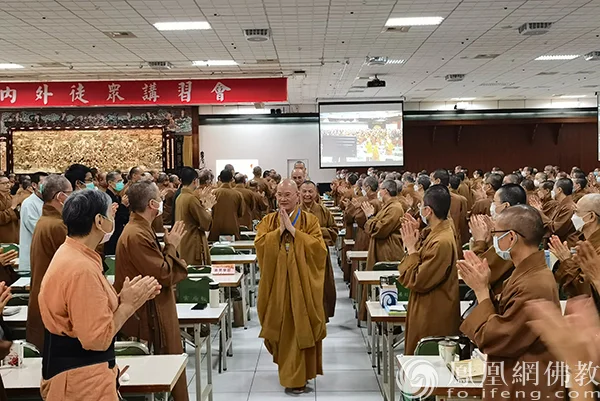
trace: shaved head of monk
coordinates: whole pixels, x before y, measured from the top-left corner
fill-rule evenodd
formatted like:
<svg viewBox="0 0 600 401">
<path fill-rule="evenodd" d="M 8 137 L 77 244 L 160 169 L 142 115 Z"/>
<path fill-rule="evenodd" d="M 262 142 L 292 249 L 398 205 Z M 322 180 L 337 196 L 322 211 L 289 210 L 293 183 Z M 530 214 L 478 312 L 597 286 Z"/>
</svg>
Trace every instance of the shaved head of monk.
<svg viewBox="0 0 600 401">
<path fill-rule="evenodd" d="M 298 203 L 299 197 L 299 192 L 298 187 L 294 181 L 290 179 L 284 179 L 277 187 L 276 198 L 280 208 L 284 210 L 288 213 L 291 213 L 296 207 Z"/>
<path fill-rule="evenodd" d="M 291 178 L 296 184 L 299 189 L 304 182 L 305 180 L 305 171 L 299 168 L 296 168 L 292 171 Z"/>
<path fill-rule="evenodd" d="M 505 236 L 499 240 L 500 250 L 511 249 L 518 252 L 523 250 L 523 248 L 537 248 L 541 242 L 545 233 L 544 226 L 540 214 L 537 209 L 527 205 L 518 205 L 507 208 L 499 214 L 495 222 L 495 228 L 496 236 L 500 237 Z"/>
</svg>

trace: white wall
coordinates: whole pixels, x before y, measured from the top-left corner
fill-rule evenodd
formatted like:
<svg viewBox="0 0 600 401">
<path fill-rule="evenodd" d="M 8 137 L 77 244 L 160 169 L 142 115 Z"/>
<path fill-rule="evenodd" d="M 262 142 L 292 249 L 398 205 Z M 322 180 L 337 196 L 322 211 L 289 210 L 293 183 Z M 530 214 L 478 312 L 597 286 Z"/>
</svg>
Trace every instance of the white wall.
<svg viewBox="0 0 600 401">
<path fill-rule="evenodd" d="M 258 159 L 260 166 L 264 169 L 274 169 L 284 177 L 287 173 L 287 159 L 309 159 L 309 175 L 312 180 L 318 183 L 330 182 L 335 176 L 335 169 L 319 169 L 319 138 L 318 123 L 281 123 L 279 124 L 234 124 L 200 125 L 199 129 L 200 145 L 200 150 L 205 152 L 205 162 L 208 168 L 215 170 L 216 160 L 221 159 Z M 216 176 L 220 173 L 215 171 Z"/>
</svg>

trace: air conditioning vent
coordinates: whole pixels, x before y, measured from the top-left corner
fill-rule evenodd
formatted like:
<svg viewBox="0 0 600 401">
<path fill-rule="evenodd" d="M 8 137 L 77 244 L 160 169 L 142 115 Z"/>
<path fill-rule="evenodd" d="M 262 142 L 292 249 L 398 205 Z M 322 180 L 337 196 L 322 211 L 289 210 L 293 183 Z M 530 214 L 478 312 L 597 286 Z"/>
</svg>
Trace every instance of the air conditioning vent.
<svg viewBox="0 0 600 401">
<path fill-rule="evenodd" d="M 538 76 L 544 76 L 555 75 L 559 73 L 557 72 L 541 72 L 535 75 Z"/>
<path fill-rule="evenodd" d="M 244 29 L 244 35 L 246 40 L 250 42 L 264 42 L 269 40 L 270 38 L 270 29 L 266 28 L 262 28 L 264 29 Z"/>
<path fill-rule="evenodd" d="M 600 51 L 593 51 L 584 55 L 584 59 L 587 61 L 599 61 L 600 59 Z"/>
<path fill-rule="evenodd" d="M 366 59 L 366 64 L 369 66 L 381 66 L 385 65 L 388 61 L 388 58 L 383 56 L 367 56 Z"/>
<path fill-rule="evenodd" d="M 127 31 L 112 31 L 110 32 L 103 32 L 105 35 L 113 39 L 120 39 L 133 38 L 138 37 L 131 32 Z"/>
<path fill-rule="evenodd" d="M 67 66 L 59 62 L 40 62 L 38 63 L 37 63 L 40 67 L 49 68 L 66 68 Z"/>
<path fill-rule="evenodd" d="M 256 59 L 256 64 L 262 64 L 260 65 L 269 64 L 278 64 L 279 62 L 279 60 L 277 59 L 258 59 L 257 61 Z"/>
<path fill-rule="evenodd" d="M 445 80 L 449 82 L 459 82 L 464 80 L 465 76 L 465 74 L 449 74 L 445 76 Z"/>
<path fill-rule="evenodd" d="M 533 23 L 526 23 L 520 26 L 518 29 L 519 34 L 529 36 L 537 35 L 541 35 L 547 33 L 552 25 L 552 22 L 535 22 Z"/>
<path fill-rule="evenodd" d="M 493 59 L 499 56 L 499 54 L 479 54 L 475 56 L 474 59 Z"/>
<path fill-rule="evenodd" d="M 385 27 L 385 30 L 384 28 L 383 32 L 388 33 L 406 33 L 410 30 L 410 26 L 403 26 L 401 27 Z"/>
<path fill-rule="evenodd" d="M 498 82 L 490 82 L 486 83 L 483 83 L 478 86 L 489 87 L 497 87 L 495 86 L 502 87 L 510 86 L 514 83 Z"/>
<path fill-rule="evenodd" d="M 152 61 L 147 63 L 149 67 L 155 70 L 169 70 L 173 68 L 173 64 L 167 61 Z"/>
</svg>

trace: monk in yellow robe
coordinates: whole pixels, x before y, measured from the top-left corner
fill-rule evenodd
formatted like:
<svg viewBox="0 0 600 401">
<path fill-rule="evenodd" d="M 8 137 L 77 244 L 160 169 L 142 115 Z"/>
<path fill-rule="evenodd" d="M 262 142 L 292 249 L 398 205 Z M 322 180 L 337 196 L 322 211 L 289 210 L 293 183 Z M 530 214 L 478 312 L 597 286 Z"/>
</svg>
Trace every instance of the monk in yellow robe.
<svg viewBox="0 0 600 401">
<path fill-rule="evenodd" d="M 323 373 L 322 364 L 322 341 L 326 336 L 326 320 L 323 305 L 323 291 L 325 276 L 327 250 L 317 217 L 300 209 L 298 205 L 299 193 L 297 186 L 292 180 L 286 179 L 278 185 L 276 195 L 280 210 L 266 216 L 257 227 L 255 245 L 261 272 L 257 306 L 259 319 L 262 327 L 259 337 L 264 338 L 266 348 L 273 356 L 273 361 L 278 365 L 280 382 L 287 392 L 298 394 L 305 392 L 307 381 Z"/>
<path fill-rule="evenodd" d="M 333 216 L 329 210 L 321 204 L 317 203 L 318 195 L 318 191 L 315 183 L 311 181 L 306 181 L 300 186 L 301 194 L 301 209 L 306 212 L 311 213 L 317 217 L 321 228 L 321 232 L 326 245 L 328 247 L 327 264 L 325 274 L 324 299 L 324 307 L 327 317 L 330 318 L 334 317 L 337 296 L 334 275 L 329 251 L 329 247 L 334 246 L 336 242 L 338 234 L 336 225 Z"/>
</svg>

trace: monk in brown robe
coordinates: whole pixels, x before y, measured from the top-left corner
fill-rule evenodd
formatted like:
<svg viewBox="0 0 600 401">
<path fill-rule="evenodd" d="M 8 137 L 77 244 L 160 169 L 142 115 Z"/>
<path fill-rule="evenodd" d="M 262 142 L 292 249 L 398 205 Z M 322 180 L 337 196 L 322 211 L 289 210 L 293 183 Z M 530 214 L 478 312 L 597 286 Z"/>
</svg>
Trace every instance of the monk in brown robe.
<svg viewBox="0 0 600 401">
<path fill-rule="evenodd" d="M 224 170 L 219 174 L 219 179 L 221 183 L 220 187 L 213 191 L 217 201 L 213 208 L 213 220 L 208 241 L 219 241 L 219 237 L 223 235 L 234 235 L 236 240 L 240 238 L 240 221 L 245 213 L 245 206 L 243 196 L 232 186 L 233 176 L 231 170 Z"/>
<path fill-rule="evenodd" d="M 451 201 L 449 216 L 454 227 L 455 239 L 457 244 L 458 256 L 462 256 L 462 244 L 463 246 L 462 238 L 464 234 L 465 227 L 467 223 L 466 219 L 467 215 L 466 207 L 467 203 L 466 198 L 450 191 Z M 437 169 L 431 175 L 431 182 L 435 185 L 443 185 L 450 189 L 450 176 L 447 170 L 441 169 Z M 455 179 L 455 184 L 459 181 Z"/>
<path fill-rule="evenodd" d="M 363 197 L 354 198 L 346 209 L 345 214 L 351 216 L 352 221 L 357 223 L 357 228 L 355 240 L 355 244 L 352 250 L 359 251 L 367 251 L 371 240 L 371 235 L 365 232 L 365 225 L 367 221 L 367 217 L 361 206 L 365 202 L 369 202 L 373 207 L 375 216 L 381 210 L 383 202 L 378 199 L 378 194 L 379 184 L 376 178 L 372 177 L 367 177 L 363 182 L 362 193 Z"/>
<path fill-rule="evenodd" d="M 378 197 L 382 202 L 381 208 L 375 215 L 375 208 L 368 202 L 364 202 L 361 207 L 366 218 L 366 222 L 364 228 L 365 233 L 370 237 L 367 257 L 366 270 L 371 271 L 376 262 L 386 262 L 400 261 L 404 255 L 404 249 L 400 233 L 400 229 L 404 212 L 403 208 L 397 198 L 398 195 L 396 182 L 392 180 L 385 180 L 379 188 Z M 363 288 L 362 298 L 362 302 L 359 309 L 359 316 L 360 320 L 366 320 L 366 303 L 367 295 L 366 288 Z"/>
<path fill-rule="evenodd" d="M 301 168 L 294 168 L 294 169 L 291 174 L 291 178 L 296 184 L 299 189 L 302 185 L 306 179 L 305 171 Z"/>
<path fill-rule="evenodd" d="M 327 318 L 334 317 L 337 296 L 333 268 L 329 248 L 335 245 L 338 234 L 336 225 L 333 216 L 329 210 L 321 204 L 317 203 L 318 191 L 315 183 L 311 181 L 306 181 L 300 186 L 301 206 L 302 211 L 313 214 L 318 218 L 323 238 L 328 250 L 326 271 L 325 272 L 324 295 L 324 307 Z"/>
<path fill-rule="evenodd" d="M 270 199 L 272 195 L 270 187 L 263 176 L 262 177 L 263 172 L 261 167 L 256 165 L 253 169 L 253 173 L 254 177 L 251 181 L 256 182 L 256 183 L 258 187 L 258 192 L 260 192 L 264 193 L 266 198 Z"/>
<path fill-rule="evenodd" d="M 475 203 L 475 196 L 469 185 L 468 180 L 463 172 L 459 172 L 454 175 L 461 181 L 456 191 L 460 195 L 464 197 L 467 201 L 467 210 L 470 211 Z"/>
<path fill-rule="evenodd" d="M 427 226 L 420 239 L 419 223 L 407 214 L 401 229 L 402 239 L 408 253 L 398 267 L 400 274 L 398 282 L 410 291 L 407 314 L 405 343 L 405 354 L 412 355 L 419 340 L 429 336 L 451 336 L 459 334 L 460 314 L 460 306 L 458 284 L 458 276 L 456 267 L 457 251 L 452 224 L 448 217 L 450 206 L 450 192 L 444 185 L 433 185 L 425 193 L 420 213 Z M 424 309 L 427 313 L 423 314 Z"/>
<path fill-rule="evenodd" d="M 514 378 L 520 367 L 526 362 L 534 365 L 537 372 L 549 372 L 557 363 L 539 337 L 527 324 L 527 316 L 523 310 L 527 302 L 541 299 L 551 302 L 560 311 L 558 292 L 555 280 L 545 261 L 544 252 L 538 249 L 545 230 L 539 214 L 534 208 L 526 205 L 519 205 L 508 208 L 501 213 L 495 221 L 494 235 L 497 253 L 504 259 L 511 259 L 515 266 L 515 270 L 506 282 L 498 299 L 491 299 L 489 286 L 490 270 L 487 262 L 478 258 L 471 252 L 466 253 L 465 260 L 457 262 L 464 282 L 471 287 L 477 296 L 478 304 L 464 321 L 460 328 L 487 356 L 487 363 L 499 367 L 498 373 L 489 368 L 483 384 L 484 390 L 483 400 L 502 399 L 545 399 L 558 400 L 564 397 L 559 393 L 563 388 L 561 380 L 552 382 L 544 380 L 538 384 L 530 380 L 502 380 L 502 378 Z"/>
<path fill-rule="evenodd" d="M 8 177 L 0 177 L 0 243 L 19 243 L 19 219 L 20 217 L 18 209 L 20 202 L 19 197 L 10 195 L 11 184 Z"/>
<path fill-rule="evenodd" d="M 190 265 L 210 265 L 211 261 L 206 233 L 210 228 L 212 223 L 212 217 L 209 211 L 214 204 L 214 195 L 210 195 L 211 188 L 205 189 L 205 196 L 201 197 L 196 196 L 195 191 L 198 184 L 198 174 L 193 168 L 187 167 L 183 167 L 180 173 L 182 184 L 181 194 L 176 199 L 175 217 L 176 221 L 183 221 L 187 232 L 182 239 L 178 250 L 181 257 Z"/>
<path fill-rule="evenodd" d="M 553 216 L 556 210 L 559 205 L 558 201 L 552 199 L 551 193 L 554 188 L 554 181 L 545 181 L 540 184 L 537 190 L 537 196 L 542 204 L 542 212 L 547 216 Z"/>
<path fill-rule="evenodd" d="M 492 173 L 484 180 L 484 182 L 481 187 L 481 191 L 485 194 L 484 197 L 476 201 L 475 202 L 471 211 L 471 215 L 483 214 L 491 216 L 490 207 L 493 201 L 494 194 L 502 185 L 503 178 L 500 174 Z"/>
<path fill-rule="evenodd" d="M 0 282 L 4 282 L 8 286 L 12 285 L 19 277 L 18 273 L 14 270 L 14 266 L 12 263 L 13 260 L 19 256 L 19 254 L 16 250 L 12 250 L 5 252 L 3 248 L 0 248 Z"/>
<path fill-rule="evenodd" d="M 494 294 L 499 294 L 502 289 L 504 281 L 511 275 L 514 269 L 514 264 L 509 260 L 504 260 L 498 256 L 492 244 L 492 239 L 493 221 L 484 215 L 471 216 L 470 227 L 474 242 L 471 250 L 482 259 L 486 259 L 491 270 L 490 283 L 491 289 Z M 514 184 L 505 184 L 494 195 L 493 209 L 495 213 L 495 217 L 508 207 L 519 205 L 525 205 L 527 201 L 526 193 L 521 186 Z"/>
<path fill-rule="evenodd" d="M 159 206 L 162 200 L 157 186 L 153 182 L 141 180 L 129 187 L 128 192 L 131 214 L 130 219 L 119 239 L 116 252 L 115 289 L 120 292 L 127 278 L 132 279 L 138 275 L 154 277 L 162 287 L 159 295 L 144 304 L 124 325 L 122 331 L 126 336 L 148 341 L 156 354 L 179 354 L 183 353 L 176 307 L 175 285 L 187 277 L 187 263 L 178 256 L 177 249 L 185 233 L 184 222 L 177 221 L 170 232 L 164 234 L 164 247 L 161 248 L 151 224 L 159 214 Z M 187 401 L 188 395 L 185 371 L 177 382 L 171 393 L 176 401 Z"/>
<path fill-rule="evenodd" d="M 72 192 L 72 185 L 65 177 L 57 175 L 51 175 L 46 178 L 42 193 L 44 204 L 42 210 L 42 215 L 37 224 L 33 233 L 30 251 L 31 257 L 31 275 L 30 294 L 26 330 L 26 340 L 33 344 L 42 352 L 44 341 L 44 327 L 40 313 L 38 301 L 38 297 L 42 281 L 55 253 L 64 242 L 67 235 L 67 230 L 62 218 L 62 211 L 64 203 Z"/>
<path fill-rule="evenodd" d="M 262 327 L 259 337 L 264 338 L 266 348 L 273 356 L 273 360 L 278 366 L 280 382 L 287 392 L 298 393 L 305 393 L 307 381 L 323 373 L 322 364 L 322 341 L 326 336 L 326 318 L 323 306 L 323 289 L 325 278 L 327 251 L 317 216 L 300 210 L 298 203 L 299 192 L 293 180 L 285 179 L 278 185 L 276 195 L 280 210 L 266 216 L 258 226 L 255 242 L 261 275 L 258 292 L 258 315 Z"/>
<path fill-rule="evenodd" d="M 549 249 L 557 258 L 560 262 L 555 272 L 555 278 L 565 293 L 570 297 L 575 297 L 581 295 L 591 295 L 592 291 L 591 282 L 582 269 L 580 262 L 571 252 L 570 248 L 566 242 L 563 242 L 555 235 L 550 238 Z M 596 253 L 600 254 L 600 194 L 589 194 L 582 197 L 577 204 L 577 208 L 572 218 L 576 230 L 582 233 L 588 243 L 595 249 Z"/>
<path fill-rule="evenodd" d="M 263 216 L 267 213 L 269 207 L 269 203 L 267 198 L 264 192 L 260 192 L 258 185 L 255 181 L 251 181 L 248 183 L 248 187 L 252 192 L 255 199 L 255 208 L 252 212 L 252 220 L 261 220 Z"/>
<path fill-rule="evenodd" d="M 235 175 L 235 185 L 234 189 L 239 192 L 242 196 L 245 205 L 244 209 L 244 213 L 239 221 L 241 225 L 245 226 L 251 230 L 252 228 L 252 221 L 256 213 L 257 205 L 257 198 L 255 194 L 252 190 L 247 187 L 246 182 L 246 177 L 242 174 L 239 173 Z"/>
<path fill-rule="evenodd" d="M 541 216 L 548 233 L 558 236 L 561 242 L 567 241 L 569 247 L 574 247 L 580 237 L 576 230 L 571 219 L 576 209 L 576 205 L 572 200 L 573 182 L 568 178 L 561 178 L 556 181 L 553 191 L 553 198 L 559 203 L 553 215 L 549 216 L 543 213 L 543 206 L 539 200 L 531 199 L 531 205 L 540 211 Z"/>
</svg>

